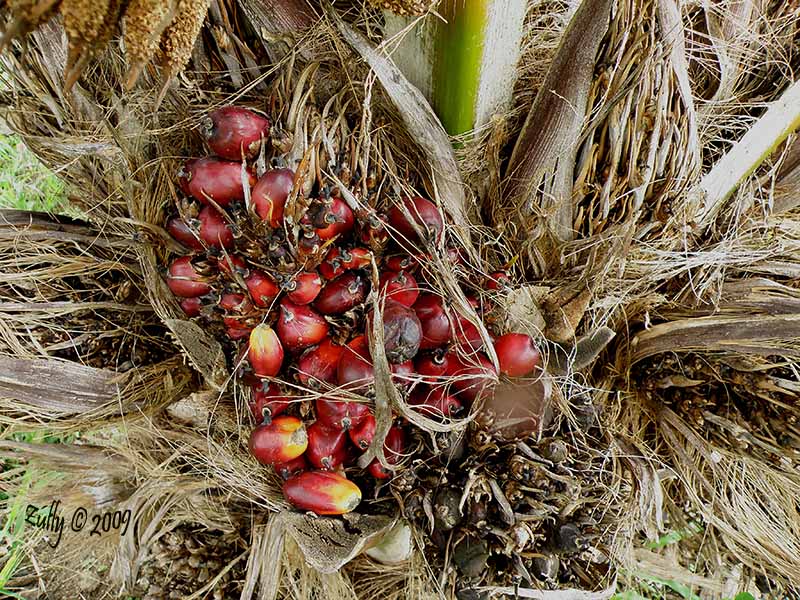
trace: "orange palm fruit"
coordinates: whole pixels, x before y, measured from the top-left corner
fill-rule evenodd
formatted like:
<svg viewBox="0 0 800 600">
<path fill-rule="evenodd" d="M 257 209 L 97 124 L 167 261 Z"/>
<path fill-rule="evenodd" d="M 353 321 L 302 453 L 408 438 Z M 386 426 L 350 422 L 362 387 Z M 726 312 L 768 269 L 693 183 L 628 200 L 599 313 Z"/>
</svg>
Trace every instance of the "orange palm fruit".
<svg viewBox="0 0 800 600">
<path fill-rule="evenodd" d="M 260 425 L 253 430 L 249 442 L 249 449 L 252 455 L 260 462 L 267 465 L 275 465 L 289 462 L 304 454 L 308 445 L 308 436 L 303 422 L 297 417 L 283 415 L 274 418 L 269 425 Z"/>
<path fill-rule="evenodd" d="M 319 515 L 341 515 L 353 511 L 360 503 L 362 495 L 358 486 L 337 472 L 329 471 L 306 471 L 286 481 L 283 487 L 284 496 L 296 508 L 306 511 L 311 511 Z"/>
</svg>

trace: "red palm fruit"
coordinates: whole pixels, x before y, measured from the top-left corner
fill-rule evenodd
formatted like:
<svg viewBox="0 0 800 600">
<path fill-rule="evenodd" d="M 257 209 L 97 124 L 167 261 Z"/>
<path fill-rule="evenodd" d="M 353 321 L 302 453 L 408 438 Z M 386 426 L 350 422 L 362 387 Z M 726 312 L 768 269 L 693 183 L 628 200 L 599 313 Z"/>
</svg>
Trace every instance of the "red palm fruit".
<svg viewBox="0 0 800 600">
<path fill-rule="evenodd" d="M 325 426 L 322 422 L 317 421 L 308 428 L 308 447 L 306 453 L 309 462 L 315 467 L 321 469 L 331 470 L 343 463 L 347 455 L 347 433 L 343 430 Z"/>
<path fill-rule="evenodd" d="M 382 250 L 389 239 L 389 234 L 386 227 L 386 218 L 371 209 L 367 209 L 359 212 L 358 219 L 360 226 L 358 237 L 361 242 L 374 250 Z"/>
<path fill-rule="evenodd" d="M 367 414 L 359 424 L 349 429 L 348 434 L 355 447 L 362 451 L 366 450 L 369 446 L 374 438 L 376 427 L 376 422 L 375 417 L 371 414 Z"/>
<path fill-rule="evenodd" d="M 226 333 L 230 339 L 235 341 L 246 338 L 252 333 L 252 327 L 242 324 L 237 321 L 232 322 L 226 322 Z"/>
<path fill-rule="evenodd" d="M 327 284 L 321 291 L 314 304 L 317 309 L 324 314 L 332 315 L 345 313 L 364 301 L 367 293 L 367 280 L 353 272 L 346 272 Z"/>
<path fill-rule="evenodd" d="M 440 351 L 425 354 L 417 356 L 414 361 L 416 372 L 422 376 L 423 381 L 433 384 L 442 382 L 442 378 L 447 376 L 453 367 L 453 355 L 440 350 Z"/>
<path fill-rule="evenodd" d="M 415 371 L 413 360 L 410 360 L 405 362 L 397 364 L 390 364 L 390 369 L 393 375 L 392 379 L 397 384 L 403 386 L 407 386 L 413 383 L 414 379 Z"/>
<path fill-rule="evenodd" d="M 292 403 L 289 398 L 280 392 L 280 388 L 274 383 L 262 383 L 252 387 L 251 401 L 249 403 L 249 407 L 256 421 L 260 423 L 267 424 L 271 423 L 272 419 L 283 413 Z"/>
<path fill-rule="evenodd" d="M 319 266 L 319 271 L 326 279 L 330 280 L 335 278 L 344 273 L 347 269 L 344 264 L 345 260 L 344 256 L 350 256 L 337 247 L 333 247 L 332 246 Z"/>
<path fill-rule="evenodd" d="M 241 315 L 248 314 L 253 310 L 253 306 L 250 300 L 242 294 L 232 293 L 226 293 L 221 296 L 218 305 L 227 313 L 231 313 Z"/>
<path fill-rule="evenodd" d="M 296 417 L 283 415 L 274 418 L 269 425 L 259 425 L 252 431 L 249 443 L 249 450 L 256 459 L 263 464 L 272 465 L 285 463 L 294 459 L 301 455 L 306 451 L 308 444 L 307 432 L 302 421 Z"/>
<path fill-rule="evenodd" d="M 177 216 L 169 219 L 166 226 L 167 230 L 171 236 L 186 247 L 196 251 L 200 251 L 204 250 L 203 244 L 196 233 L 192 229 L 184 220 Z"/>
<path fill-rule="evenodd" d="M 409 399 L 409 404 L 416 407 L 418 411 L 426 416 L 434 418 L 453 418 L 459 415 L 463 411 L 463 406 L 459 400 L 454 396 L 449 394 L 441 387 L 435 387 L 428 389 L 422 386 L 416 388 Z"/>
<path fill-rule="evenodd" d="M 374 378 L 374 370 L 369 355 L 366 337 L 362 335 L 355 338 L 344 348 L 337 367 L 337 380 L 339 384 L 355 391 L 363 390 L 372 385 Z"/>
<path fill-rule="evenodd" d="M 209 246 L 217 248 L 227 248 L 233 245 L 234 239 L 233 234 L 228 224 L 220 213 L 214 208 L 210 206 L 205 206 L 200 212 L 198 216 L 200 223 L 200 238 Z"/>
<path fill-rule="evenodd" d="M 219 268 L 224 274 L 230 278 L 233 278 L 234 272 L 243 277 L 247 277 L 249 274 L 249 270 L 244 260 L 240 256 L 228 254 L 225 254 L 217 259 L 217 264 Z"/>
<path fill-rule="evenodd" d="M 404 254 L 387 257 L 385 263 L 385 267 L 391 271 L 414 271 L 419 267 L 419 263 L 416 258 Z"/>
<path fill-rule="evenodd" d="M 479 351 L 483 346 L 483 340 L 477 327 L 463 316 L 459 314 L 455 316 L 455 321 L 452 327 L 453 335 L 453 339 L 460 345 L 471 351 Z"/>
<path fill-rule="evenodd" d="M 458 396 L 468 401 L 473 402 L 491 392 L 496 384 L 497 373 L 491 362 L 485 355 L 475 354 L 464 360 L 456 355 L 452 356 L 453 360 L 453 367 L 448 375 L 453 377 L 453 386 L 458 392 Z"/>
<path fill-rule="evenodd" d="M 387 359 L 391 363 L 404 363 L 414 358 L 419 350 L 422 337 L 421 324 L 415 312 L 411 308 L 388 298 L 384 305 L 382 316 L 383 322 L 384 347 Z M 371 311 L 367 319 L 367 326 L 371 328 L 372 314 Z"/>
<path fill-rule="evenodd" d="M 274 169 L 266 172 L 258 181 L 252 189 L 251 200 L 257 214 L 264 221 L 268 222 L 273 229 L 282 227 L 285 204 L 294 186 L 295 173 L 290 169 Z"/>
<path fill-rule="evenodd" d="M 282 365 L 284 353 L 280 339 L 272 328 L 264 324 L 260 324 L 251 331 L 249 340 L 248 359 L 256 375 L 262 377 L 273 377 L 278 374 Z"/>
<path fill-rule="evenodd" d="M 446 256 L 450 263 L 454 266 L 464 264 L 464 258 L 460 250 L 455 248 L 450 247 L 446 249 Z"/>
<path fill-rule="evenodd" d="M 540 363 L 541 355 L 531 336 L 521 333 L 510 333 L 499 337 L 495 340 L 494 345 L 498 358 L 500 368 L 500 372 L 510 377 L 522 377 L 530 374 Z"/>
<path fill-rule="evenodd" d="M 200 315 L 203 307 L 203 304 L 199 297 L 195 297 L 193 298 L 186 298 L 181 301 L 180 305 L 185 314 L 189 317 L 196 317 Z"/>
<path fill-rule="evenodd" d="M 317 420 L 328 428 L 346 431 L 360 424 L 366 416 L 370 414 L 370 409 L 368 405 L 364 403 L 318 399 L 315 402 Z"/>
<path fill-rule="evenodd" d="M 344 253 L 342 260 L 342 264 L 346 270 L 355 270 L 370 267 L 372 260 L 372 252 L 366 248 L 360 247 L 355 247 Z"/>
<path fill-rule="evenodd" d="M 381 290 L 387 297 L 408 307 L 412 306 L 416 301 L 419 296 L 419 288 L 416 280 L 410 273 L 403 271 L 398 272 L 386 271 L 381 275 L 379 284 Z"/>
<path fill-rule="evenodd" d="M 384 444 L 384 451 L 386 462 L 390 465 L 397 464 L 401 458 L 406 445 L 406 439 L 404 430 L 397 426 L 392 426 L 387 434 Z M 392 472 L 384 468 L 376 458 L 368 467 L 369 472 L 377 479 L 387 479 L 392 476 Z"/>
<path fill-rule="evenodd" d="M 206 282 L 206 278 L 197 271 L 192 263 L 192 256 L 184 256 L 176 259 L 170 265 L 166 279 L 166 282 L 173 294 L 179 297 L 188 298 L 203 296 L 211 291 L 211 286 Z"/>
<path fill-rule="evenodd" d="M 505 271 L 498 271 L 493 273 L 487 278 L 486 285 L 487 289 L 495 291 L 507 290 L 511 288 L 511 280 Z"/>
<path fill-rule="evenodd" d="M 353 212 L 347 204 L 339 197 L 332 198 L 324 216 L 324 222 L 328 225 L 315 229 L 321 240 L 328 240 L 339 235 L 345 235 L 351 231 L 354 227 L 355 219 Z"/>
<path fill-rule="evenodd" d="M 229 106 L 212 111 L 203 121 L 203 134 L 208 145 L 212 152 L 218 156 L 233 161 L 239 161 L 253 158 L 258 155 L 262 144 L 262 140 L 268 137 L 270 129 L 270 120 L 246 108 L 234 106 Z"/>
<path fill-rule="evenodd" d="M 318 387 L 318 382 L 332 384 L 336 382 L 338 364 L 344 350 L 344 346 L 336 344 L 329 338 L 325 338 L 318 346 L 309 349 L 297 360 L 298 378 L 302 385 Z"/>
<path fill-rule="evenodd" d="M 291 351 L 300 350 L 319 343 L 326 338 L 329 331 L 329 325 L 322 316 L 309 307 L 297 305 L 285 299 L 281 302 L 280 315 L 277 322 L 278 336 L 285 347 Z"/>
<path fill-rule="evenodd" d="M 245 279 L 245 283 L 252 299 L 255 305 L 263 308 L 271 306 L 274 300 L 280 292 L 278 285 L 264 272 L 257 270 L 253 270 Z"/>
<path fill-rule="evenodd" d="M 287 462 L 274 465 L 274 468 L 276 472 L 282 479 L 287 480 L 309 469 L 309 465 L 304 455 L 301 455 Z"/>
<path fill-rule="evenodd" d="M 403 198 L 402 203 L 410 215 L 410 220 L 401 208 L 396 205 L 389 210 L 388 217 L 388 222 L 402 236 L 411 242 L 418 242 L 419 238 L 412 222 L 416 224 L 424 234 L 424 241 L 438 242 L 444 229 L 444 220 L 441 212 L 433 202 L 421 197 Z"/>
<path fill-rule="evenodd" d="M 243 201 L 245 196 L 242 180 L 242 165 L 237 162 L 227 161 L 215 158 L 201 158 L 188 160 L 178 174 L 182 190 L 204 204 L 209 204 L 208 198 L 212 199 L 219 205 L 224 207 L 235 201 Z M 248 171 L 246 175 L 249 179 L 248 184 L 252 186 L 255 181 L 253 176 Z"/>
<path fill-rule="evenodd" d="M 361 503 L 361 492 L 357 485 L 347 479 L 341 473 L 330 471 L 306 471 L 286 481 L 283 487 L 284 496 L 292 505 L 301 510 L 314 512 L 318 515 L 340 515 L 351 512 Z"/>
<path fill-rule="evenodd" d="M 420 322 L 422 333 L 421 349 L 433 349 L 448 343 L 452 337 L 452 330 L 449 317 L 445 311 L 442 298 L 436 294 L 428 293 L 422 293 L 414 304 L 413 308 Z"/>
<path fill-rule="evenodd" d="M 315 270 L 311 272 L 304 272 L 297 274 L 287 285 L 287 289 L 291 288 L 287 295 L 288 299 L 295 304 L 300 305 L 305 305 L 314 301 L 319 294 L 322 288 L 322 281 L 319 275 Z"/>
</svg>

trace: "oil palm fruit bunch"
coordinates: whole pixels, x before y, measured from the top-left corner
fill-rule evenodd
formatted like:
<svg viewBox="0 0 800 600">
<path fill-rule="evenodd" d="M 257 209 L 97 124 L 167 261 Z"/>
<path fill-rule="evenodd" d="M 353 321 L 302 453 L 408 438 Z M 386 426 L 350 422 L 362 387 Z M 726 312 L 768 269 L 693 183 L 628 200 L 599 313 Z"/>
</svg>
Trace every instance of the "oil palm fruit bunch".
<svg viewBox="0 0 800 600">
<path fill-rule="evenodd" d="M 162 78 L 165 85 L 187 65 L 191 51 L 208 12 L 209 0 L 13 0 L 7 5 L 7 21 L 0 43 L 0 51 L 8 46 L 12 40 L 26 35 L 57 13 L 61 13 L 68 43 L 64 88 L 69 91 L 91 60 L 101 53 L 114 36 L 122 32 L 124 45 L 129 67 L 126 83 L 129 89 L 134 85 L 145 66 L 156 58 L 162 68 Z"/>
<path fill-rule="evenodd" d="M 284 497 L 297 508 L 323 515 L 343 514 L 358 507 L 364 491 L 379 493 L 416 455 L 412 444 L 421 423 L 449 424 L 474 412 L 490 397 L 498 377 L 537 377 L 541 356 L 532 338 L 524 333 L 501 331 L 490 317 L 493 308 L 477 294 L 482 289 L 501 291 L 510 283 L 502 270 L 488 277 L 459 272 L 463 291 L 484 319 L 489 339 L 455 309 L 438 287 L 426 253 L 435 246 L 444 247 L 451 265 L 461 263 L 458 247 L 447 247 L 447 220 L 434 202 L 421 196 L 396 197 L 380 208 L 361 201 L 337 179 L 333 182 L 290 168 L 283 133 L 272 125 L 270 118 L 250 108 L 231 106 L 212 111 L 201 125 L 209 156 L 186 160 L 176 176 L 182 195 L 165 227 L 184 250 L 165 264 L 164 279 L 188 318 L 193 319 L 222 342 L 242 388 L 248 390 L 249 406 L 255 425 L 248 445 L 256 461 L 272 467 L 284 480 Z M 411 414 L 392 413 L 382 424 L 375 406 L 381 394 L 374 333 L 382 322 L 382 360 L 387 361 L 390 384 Z M 487 342 L 492 342 L 496 365 L 485 351 Z"/>
</svg>

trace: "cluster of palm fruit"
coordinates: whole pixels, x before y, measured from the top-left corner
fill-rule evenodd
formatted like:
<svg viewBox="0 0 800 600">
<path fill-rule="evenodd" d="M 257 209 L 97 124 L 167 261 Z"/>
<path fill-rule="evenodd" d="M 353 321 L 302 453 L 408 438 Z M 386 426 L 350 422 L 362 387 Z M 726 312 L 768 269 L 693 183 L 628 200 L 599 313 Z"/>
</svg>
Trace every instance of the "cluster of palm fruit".
<svg viewBox="0 0 800 600">
<path fill-rule="evenodd" d="M 171 261 L 164 278 L 187 316 L 203 323 L 204 328 L 224 342 L 241 383 L 251 389 L 250 408 L 257 424 L 250 437 L 250 451 L 259 462 L 272 466 L 285 480 L 284 495 L 293 506 L 321 514 L 341 514 L 355 509 L 362 497 L 361 488 L 347 476 L 376 483 L 387 479 L 408 452 L 406 419 L 395 416 L 383 442 L 384 459 L 357 466 L 359 456 L 370 448 L 379 428 L 374 414 L 375 376 L 370 341 L 375 309 L 383 322 L 383 346 L 393 382 L 408 406 L 430 420 L 447 421 L 463 416 L 490 393 L 499 373 L 482 349 L 485 339 L 473 323 L 455 311 L 436 289 L 426 264 L 426 250 L 442 246 L 446 236 L 444 215 L 432 201 L 418 196 L 399 199 L 381 213 L 371 206 L 376 197 L 358 199 L 354 193 L 318 179 L 311 187 L 304 185 L 305 177 L 286 165 L 282 133 L 272 134 L 270 119 L 243 107 L 225 107 L 212 112 L 204 125 L 205 141 L 214 156 L 188 160 L 179 171 L 179 185 L 186 197 L 178 202 L 178 213 L 167 220 L 166 229 L 187 251 Z M 536 370 L 541 357 L 530 335 L 490 330 L 501 374 L 511 377 L 527 376 Z M 509 283 L 506 274 L 499 272 L 468 285 L 499 289 Z M 457 249 L 446 250 L 452 262 L 461 260 Z M 477 312 L 487 307 L 473 295 Z"/>
<path fill-rule="evenodd" d="M 129 65 L 127 84 L 129 88 L 134 85 L 144 67 L 153 59 L 157 59 L 163 69 L 163 79 L 166 83 L 186 66 L 208 10 L 209 0 L 9 0 L 8 5 L 8 19 L 0 44 L 0 49 L 4 48 L 14 39 L 26 35 L 58 13 L 62 16 L 68 43 L 68 51 L 65 69 L 65 89 L 70 89 L 91 60 L 102 52 L 113 37 L 122 31 L 124 46 Z"/>
</svg>

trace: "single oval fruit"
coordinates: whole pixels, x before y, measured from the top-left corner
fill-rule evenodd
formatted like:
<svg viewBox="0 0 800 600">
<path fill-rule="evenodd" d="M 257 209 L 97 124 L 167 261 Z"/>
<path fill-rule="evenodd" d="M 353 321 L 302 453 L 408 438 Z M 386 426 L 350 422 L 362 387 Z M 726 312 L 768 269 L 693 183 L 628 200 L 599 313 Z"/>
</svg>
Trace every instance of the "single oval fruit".
<svg viewBox="0 0 800 600">
<path fill-rule="evenodd" d="M 280 389 L 277 384 L 273 383 L 266 384 L 262 383 L 261 385 L 252 386 L 252 392 L 249 407 L 257 423 L 269 424 L 276 417 L 281 414 L 290 406 L 291 402 L 289 398 L 281 393 Z"/>
<path fill-rule="evenodd" d="M 274 377 L 279 373 L 284 357 L 283 347 L 277 334 L 272 328 L 264 324 L 260 324 L 251 331 L 249 340 L 248 359 L 256 375 L 262 377 Z"/>
<path fill-rule="evenodd" d="M 264 173 L 252 189 L 251 200 L 257 214 L 262 220 L 268 222 L 273 229 L 282 227 L 285 204 L 294 186 L 295 173 L 290 169 L 273 169 Z"/>
<path fill-rule="evenodd" d="M 210 206 L 205 206 L 199 213 L 198 218 L 200 225 L 199 235 L 203 242 L 209 246 L 216 248 L 228 248 L 232 246 L 234 242 L 233 232 L 223 216 L 214 208 Z"/>
<path fill-rule="evenodd" d="M 381 274 L 379 286 L 382 292 L 385 296 L 410 308 L 416 302 L 419 295 L 419 288 L 416 280 L 411 274 L 404 271 L 396 272 L 388 271 Z"/>
<path fill-rule="evenodd" d="M 345 346 L 340 358 L 337 368 L 337 382 L 351 391 L 362 391 L 368 388 L 374 382 L 374 369 L 369 356 L 369 350 L 367 344 L 366 337 L 362 335 L 355 338 Z"/>
<path fill-rule="evenodd" d="M 391 299 L 387 299 L 384 305 L 382 314 L 383 322 L 384 347 L 388 362 L 397 364 L 404 363 L 414 358 L 419 351 L 422 338 L 421 324 L 414 311 L 408 307 Z M 371 327 L 371 312 L 368 318 L 368 327 Z"/>
<path fill-rule="evenodd" d="M 307 471 L 289 479 L 284 483 L 283 490 L 284 495 L 289 502 L 298 509 L 314 512 L 318 515 L 340 515 L 354 511 L 361 502 L 361 492 L 357 485 L 347 479 L 339 473 L 331 471 Z"/>
<path fill-rule="evenodd" d="M 334 197 L 327 203 L 321 216 L 324 226 L 321 224 L 317 227 L 316 232 L 321 240 L 328 240 L 338 236 L 346 235 L 354 228 L 355 218 L 353 212 L 347 204 L 340 198 Z"/>
<path fill-rule="evenodd" d="M 456 313 L 452 325 L 452 338 L 458 345 L 462 346 L 468 351 L 477 352 L 482 348 L 484 343 L 479 330 L 475 325 L 464 316 Z"/>
<path fill-rule="evenodd" d="M 218 205 L 224 207 L 235 201 L 243 201 L 245 196 L 242 180 L 242 164 L 211 157 L 207 158 L 192 159 L 186 162 L 178 174 L 180 184 L 183 191 L 204 204 L 209 204 L 209 198 L 213 199 Z M 255 182 L 255 178 L 248 171 L 245 176 L 250 186 Z"/>
<path fill-rule="evenodd" d="M 402 271 L 415 271 L 419 266 L 419 262 L 415 257 L 404 254 L 387 257 L 385 262 L 385 266 L 388 270 L 397 272 Z"/>
<path fill-rule="evenodd" d="M 280 313 L 277 323 L 278 336 L 285 347 L 291 351 L 300 350 L 318 344 L 328 335 L 329 325 L 322 316 L 308 306 L 299 306 L 285 299 L 281 303 Z"/>
<path fill-rule="evenodd" d="M 234 273 L 245 278 L 249 276 L 250 272 L 244 260 L 239 255 L 225 254 L 217 259 L 217 264 L 221 272 L 233 280 L 234 276 Z"/>
<path fill-rule="evenodd" d="M 348 430 L 348 434 L 352 442 L 358 449 L 363 451 L 367 449 L 374 438 L 376 427 L 376 418 L 371 414 L 367 414 L 358 425 L 352 427 Z"/>
<path fill-rule="evenodd" d="M 500 372 L 510 377 L 521 377 L 531 374 L 540 363 L 541 355 L 531 336 L 521 333 L 509 333 L 497 338 L 494 343 L 500 367 Z"/>
<path fill-rule="evenodd" d="M 316 399 L 315 405 L 317 420 L 329 428 L 346 431 L 353 427 L 358 425 L 371 412 L 369 407 L 366 403 Z"/>
<path fill-rule="evenodd" d="M 344 251 L 337 247 L 331 247 L 322 262 L 320 263 L 319 268 L 320 273 L 328 280 L 334 279 L 345 272 L 347 269 L 345 265 L 345 258 L 350 256 Z"/>
<path fill-rule="evenodd" d="M 411 360 L 405 362 L 396 364 L 394 363 L 390 363 L 390 369 L 392 373 L 392 380 L 396 385 L 405 386 L 410 386 L 415 380 L 415 374 L 416 374 L 413 361 Z"/>
<path fill-rule="evenodd" d="M 307 350 L 297 361 L 298 379 L 303 385 L 319 389 L 319 382 L 331 384 L 336 383 L 338 365 L 345 347 L 334 343 L 330 338 L 326 338 L 318 345 Z"/>
<path fill-rule="evenodd" d="M 255 305 L 264 308 L 270 307 L 280 292 L 278 285 L 264 272 L 257 270 L 253 270 L 244 280 L 253 301 Z"/>
<path fill-rule="evenodd" d="M 177 216 L 170 218 L 167 222 L 166 229 L 171 236 L 179 242 L 188 248 L 196 251 L 200 251 L 204 250 L 204 246 L 202 242 L 199 238 L 199 234 L 188 224 L 184 220 Z"/>
<path fill-rule="evenodd" d="M 288 293 L 287 298 L 296 305 L 304 305 L 309 304 L 315 300 L 319 294 L 322 288 L 322 281 L 319 275 L 315 270 L 310 272 L 302 272 L 297 275 L 286 285 Z"/>
<path fill-rule="evenodd" d="M 408 212 L 408 217 L 400 207 L 396 205 L 389 210 L 388 217 L 389 224 L 402 236 L 410 242 L 415 243 L 419 241 L 419 237 L 415 229 L 414 224 L 423 232 L 423 241 L 436 243 L 440 240 L 444 227 L 444 220 L 441 212 L 433 202 L 421 197 L 403 198 L 402 204 Z"/>
<path fill-rule="evenodd" d="M 270 425 L 259 425 L 252 431 L 249 443 L 249 449 L 252 455 L 262 464 L 271 465 L 286 463 L 298 457 L 306 451 L 308 443 L 307 433 L 302 421 L 296 417 L 283 415 L 273 419 Z"/>
<path fill-rule="evenodd" d="M 416 356 L 414 363 L 417 373 L 422 376 L 423 381 L 430 384 L 443 383 L 442 379 L 448 375 L 454 366 L 452 363 L 452 354 L 440 350 L 436 352 Z"/>
<path fill-rule="evenodd" d="M 453 367 L 449 374 L 454 378 L 452 384 L 457 391 L 459 397 L 471 402 L 483 397 L 492 391 L 497 381 L 497 373 L 489 358 L 482 354 L 473 354 L 467 359 L 462 359 L 456 355 L 452 356 L 453 360 Z"/>
<path fill-rule="evenodd" d="M 410 405 L 416 407 L 419 412 L 428 417 L 440 419 L 457 417 L 463 411 L 463 406 L 459 400 L 454 396 L 447 393 L 443 387 L 438 386 L 427 389 L 423 386 L 419 386 L 414 390 L 409 400 Z"/>
<path fill-rule="evenodd" d="M 210 112 L 203 123 L 203 132 L 206 142 L 213 153 L 220 157 L 233 161 L 239 161 L 256 157 L 261 149 L 262 141 L 269 136 L 270 126 L 269 119 L 243 107 L 227 106 Z"/>
<path fill-rule="evenodd" d="M 355 270 L 369 267 L 372 262 L 372 252 L 366 248 L 360 247 L 354 247 L 342 255 L 342 265 L 348 270 Z"/>
<path fill-rule="evenodd" d="M 384 444 L 384 453 L 386 461 L 389 465 L 394 465 L 399 462 L 405 449 L 406 443 L 405 433 L 403 429 L 395 425 L 391 427 L 386 437 Z M 387 479 L 392 476 L 392 472 L 388 470 L 376 459 L 369 464 L 368 470 L 376 479 Z"/>
<path fill-rule="evenodd" d="M 286 480 L 305 471 L 310 467 L 304 455 L 301 455 L 287 462 L 274 465 L 275 472 L 283 479 Z"/>
<path fill-rule="evenodd" d="M 254 309 L 250 299 L 242 294 L 234 293 L 226 293 L 221 296 L 218 304 L 227 314 L 244 315 L 248 314 Z"/>
<path fill-rule="evenodd" d="M 308 447 L 306 453 L 309 462 L 316 468 L 330 470 L 343 463 L 348 454 L 346 445 L 347 435 L 344 430 L 325 426 L 322 421 L 317 421 L 308 428 Z"/>
<path fill-rule="evenodd" d="M 189 317 L 196 317 L 200 315 L 203 307 L 203 303 L 199 297 L 195 297 L 193 298 L 186 298 L 181 301 L 180 305 L 185 314 Z"/>
<path fill-rule="evenodd" d="M 440 296 L 430 293 L 422 293 L 413 306 L 415 312 L 420 322 L 422 334 L 420 349 L 434 349 L 449 343 L 452 337 L 452 329 L 450 320 L 444 308 L 443 300 Z"/>
<path fill-rule="evenodd" d="M 367 294 L 367 280 L 353 272 L 346 272 L 327 284 L 322 290 L 314 303 L 315 308 L 324 314 L 332 315 L 341 314 L 350 310 L 363 302 Z"/>
<path fill-rule="evenodd" d="M 211 291 L 211 287 L 207 282 L 207 278 L 198 272 L 192 262 L 193 256 L 184 256 L 176 259 L 170 265 L 166 279 L 167 284 L 174 295 L 184 298 L 189 298 L 203 296 Z"/>
</svg>

